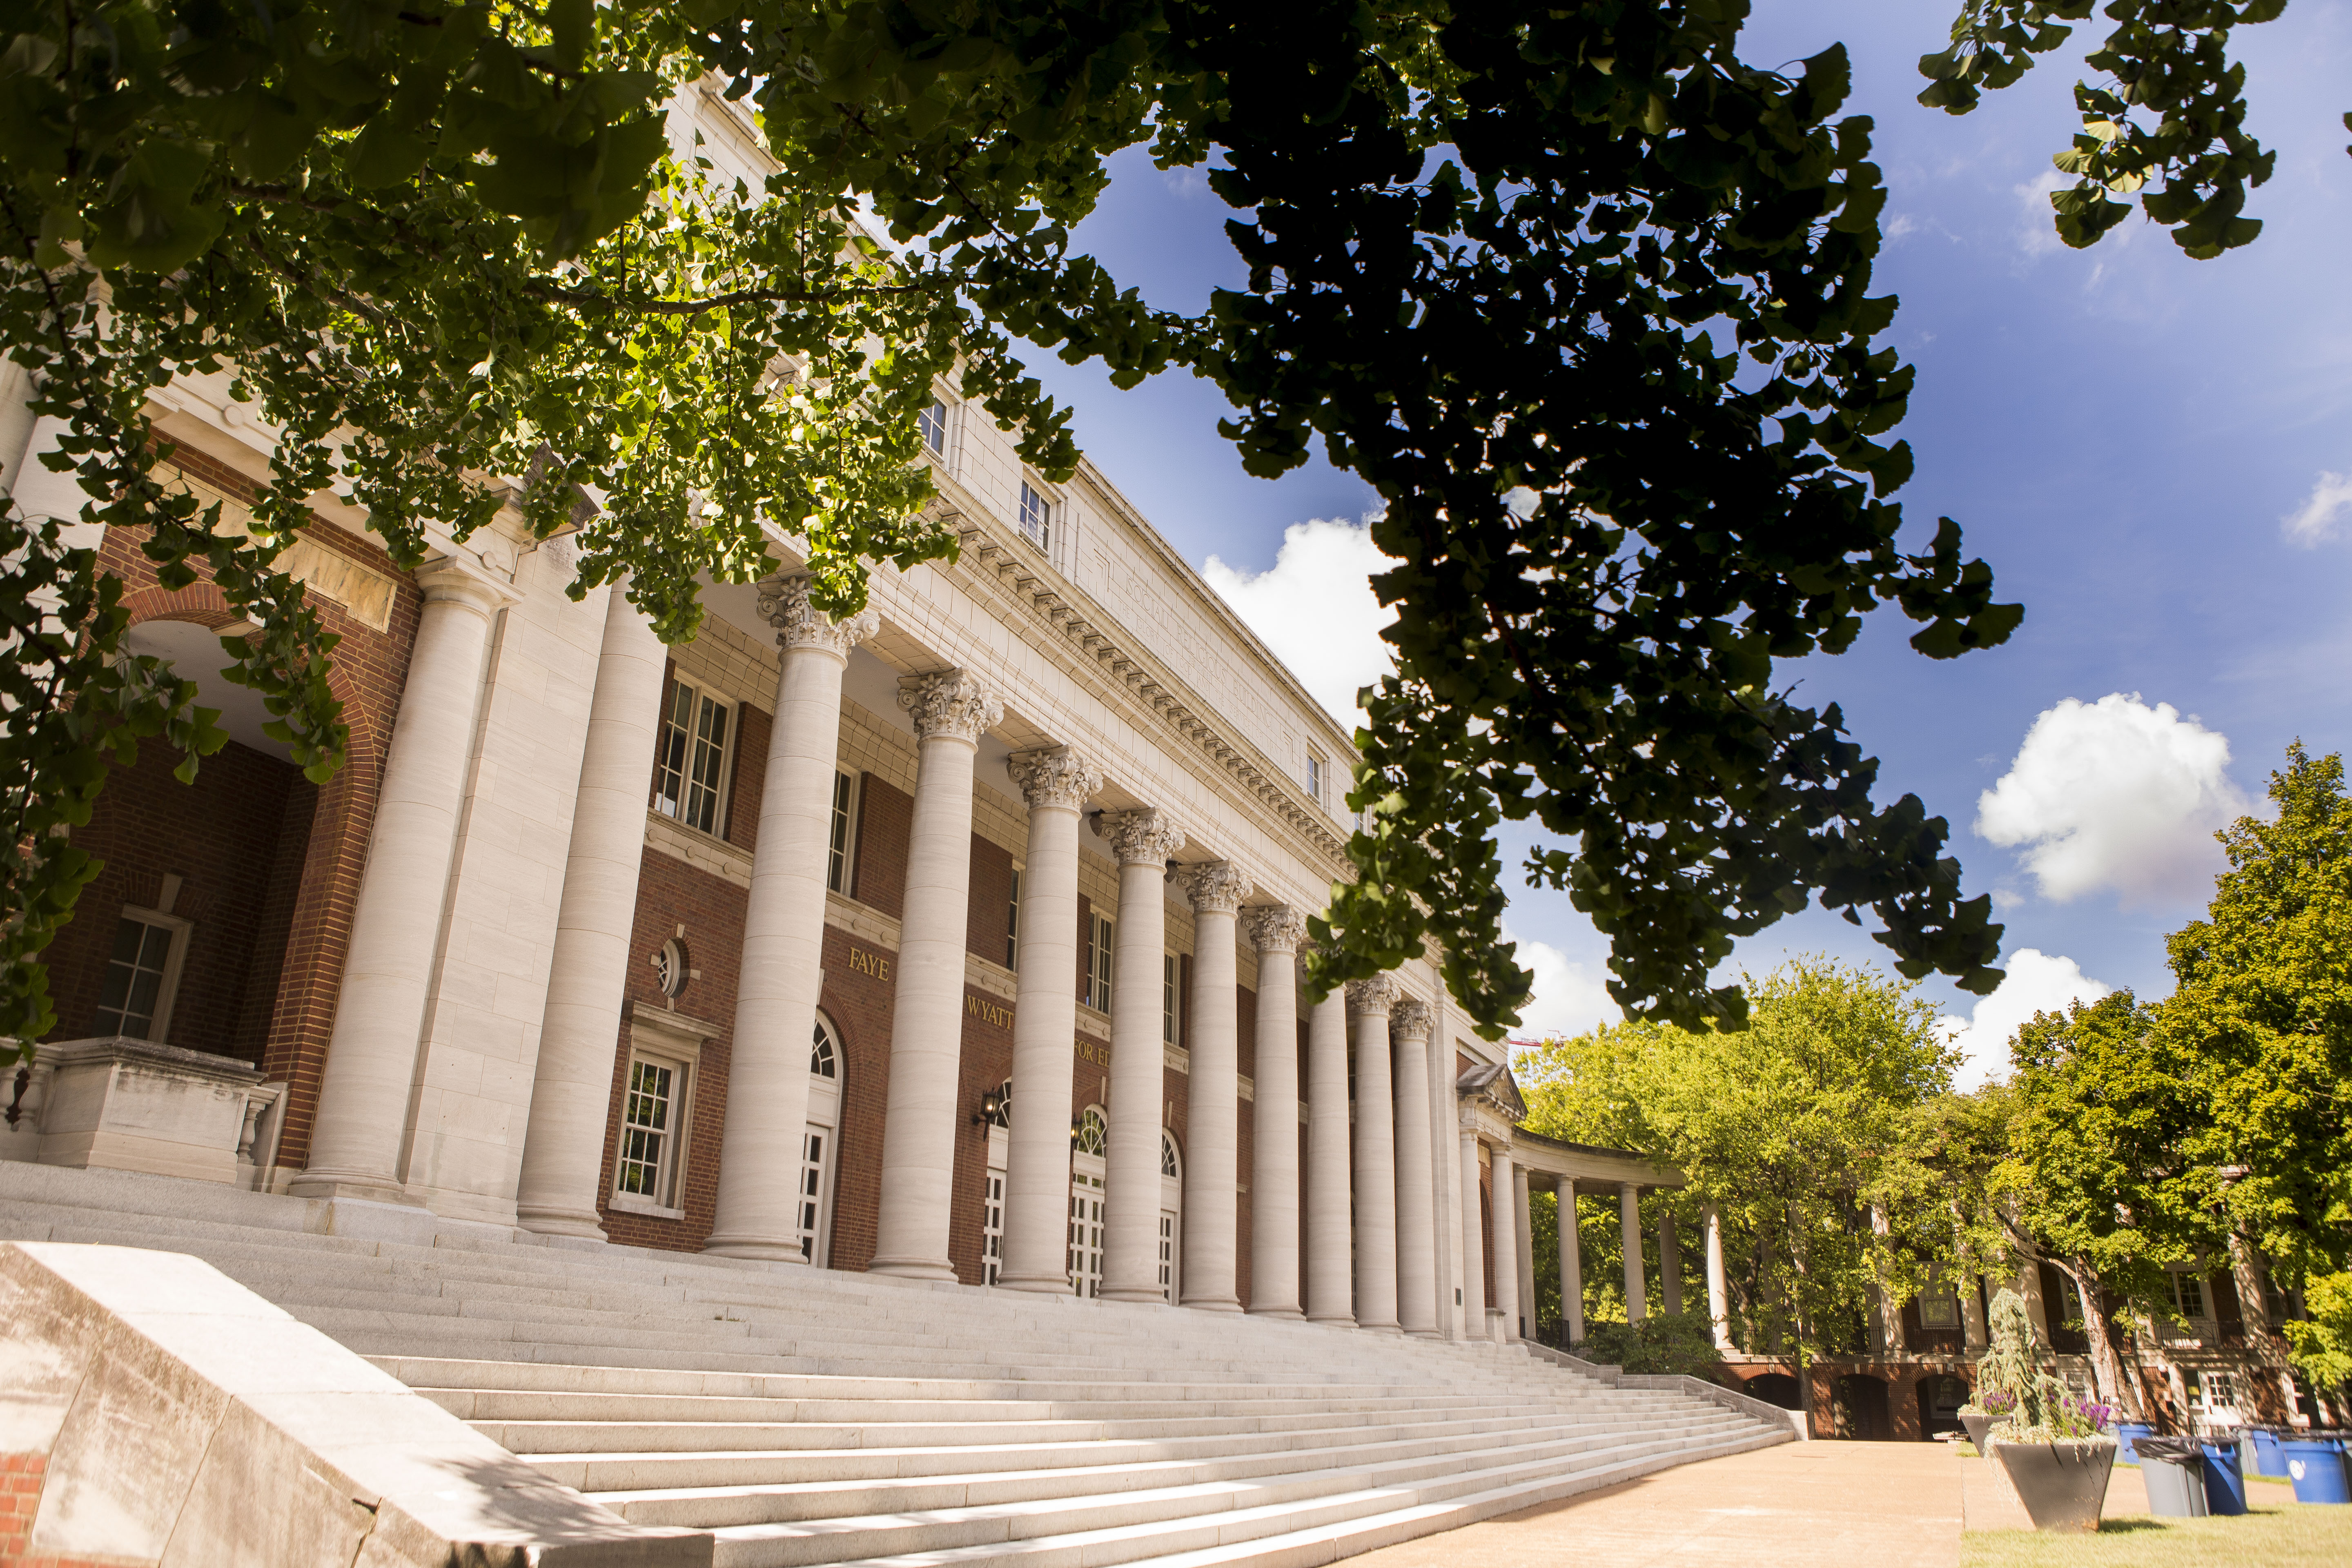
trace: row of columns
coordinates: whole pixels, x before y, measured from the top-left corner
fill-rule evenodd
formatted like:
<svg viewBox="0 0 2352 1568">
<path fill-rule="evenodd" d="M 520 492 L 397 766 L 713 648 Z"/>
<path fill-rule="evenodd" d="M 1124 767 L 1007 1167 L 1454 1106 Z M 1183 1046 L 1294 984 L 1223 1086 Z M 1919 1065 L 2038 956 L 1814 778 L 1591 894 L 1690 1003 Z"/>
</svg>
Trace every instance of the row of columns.
<svg viewBox="0 0 2352 1568">
<path fill-rule="evenodd" d="M 1533 1313 L 1534 1294 L 1529 1172 L 1501 1146 L 1490 1152 L 1494 1220 L 1490 1234 L 1479 1196 L 1479 1142 L 1476 1131 L 1465 1127 L 1460 1131 L 1466 1301 L 1473 1333 L 1480 1331 L 1486 1258 L 1493 1257 L 1498 1337 L 1519 1338 L 1522 1313 Z M 1574 1177 L 1551 1176 L 1556 1193 L 1560 1297 L 1569 1343 L 1584 1341 L 1583 1280 Z M 1624 1294 L 1629 1322 L 1641 1322 L 1649 1315 L 1638 1184 L 1618 1182 Z M 1704 1205 L 1705 1262 L 1709 1313 L 1717 1346 L 1730 1351 L 1727 1293 L 1718 1210 L 1712 1202 Z M 1661 1306 L 1670 1315 L 1683 1311 L 1679 1247 L 1674 1217 L 1669 1212 L 1658 1219 Z"/>
<path fill-rule="evenodd" d="M 1306 1062 L 1297 1060 L 1295 976 L 1305 917 L 1286 906 L 1243 908 L 1254 889 L 1229 863 L 1188 867 L 1181 883 L 1195 911 L 1183 1304 L 1439 1334 L 1428 1008 L 1381 976 L 1328 998 L 1308 1014 Z M 796 1206 L 823 943 L 832 783 L 848 650 L 879 629 L 874 611 L 837 622 L 810 603 L 806 579 L 767 584 L 758 602 L 782 652 L 745 921 L 711 1252 L 790 1263 L 801 1260 Z M 399 1172 L 401 1130 L 474 726 L 479 666 L 499 598 L 480 576 L 453 565 L 420 574 L 426 602 L 387 764 L 308 1168 L 296 1188 L 314 1194 L 407 1201 Z M 542 1233 L 601 1237 L 597 1203 L 615 1043 L 642 858 L 645 762 L 656 750 L 666 651 L 620 582 L 609 594 L 517 1192 L 519 1222 Z M 950 670 L 903 680 L 899 697 L 919 739 L 885 1123 L 876 1271 L 952 1279 L 948 1256 L 976 742 L 1003 710 L 969 671 Z M 1074 1079 L 1079 818 L 1103 774 L 1067 748 L 1046 748 L 1010 760 L 1029 812 L 1013 1047 L 1020 1102 L 1041 1108 L 1011 1126 L 1001 1285 L 1066 1292 L 1069 1144 L 1060 1116 Z M 1114 813 L 1102 826 L 1121 868 L 1107 1170 L 1104 1295 L 1157 1300 L 1162 1032 L 1156 974 L 1165 944 L 1165 870 L 1186 839 L 1163 811 Z M 1238 1300 L 1238 936 L 1247 935 L 1259 956 L 1253 1214 L 1252 1300 Z M 1307 1107 L 1306 1300 L 1300 1298 L 1298 1092 Z M 1348 1052 L 1353 1021 L 1358 1101 L 1351 1139 Z"/>
</svg>

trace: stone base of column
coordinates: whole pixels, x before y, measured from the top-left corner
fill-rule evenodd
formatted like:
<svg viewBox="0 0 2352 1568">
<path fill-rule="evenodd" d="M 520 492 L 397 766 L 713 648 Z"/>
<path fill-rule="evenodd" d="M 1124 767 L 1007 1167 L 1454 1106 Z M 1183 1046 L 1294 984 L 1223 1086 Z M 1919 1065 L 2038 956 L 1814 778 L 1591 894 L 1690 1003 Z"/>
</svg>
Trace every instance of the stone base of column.
<svg viewBox="0 0 2352 1568">
<path fill-rule="evenodd" d="M 787 1243 L 748 1237 L 714 1237 L 705 1243 L 702 1252 L 716 1256 L 804 1265 L 807 1261 L 796 1238 Z"/>
<path fill-rule="evenodd" d="M 952 1268 L 946 1264 L 929 1259 L 877 1258 L 868 1265 L 867 1272 L 898 1278 L 952 1284 L 960 1282 Z"/>
<path fill-rule="evenodd" d="M 1295 1306 L 1267 1307 L 1253 1307 L 1248 1310 L 1249 1314 L 1271 1320 L 1297 1321 L 1307 1321 L 1301 1310 Z"/>
<path fill-rule="evenodd" d="M 1400 1325 L 1394 1322 L 1383 1323 L 1360 1323 L 1356 1325 L 1362 1331 L 1377 1334 L 1402 1337 L 1404 1331 Z"/>
<path fill-rule="evenodd" d="M 1186 1309 L 1208 1311 L 1239 1313 L 1244 1310 L 1237 1297 L 1213 1298 L 1186 1297 L 1181 1299 L 1180 1304 Z"/>
<path fill-rule="evenodd" d="M 600 1217 L 593 1210 L 581 1211 L 518 1205 L 516 1224 L 521 1228 L 538 1235 L 568 1237 L 600 1241 L 608 1240 Z"/>
<path fill-rule="evenodd" d="M 1066 1275 L 1027 1277 L 1001 1274 L 995 1283 L 995 1288 L 1041 1294 L 1074 1295 L 1071 1282 Z"/>
<path fill-rule="evenodd" d="M 1430 1340 L 1443 1340 L 1447 1336 L 1441 1331 L 1433 1327 L 1411 1329 L 1404 1331 L 1408 1337 Z"/>
<path fill-rule="evenodd" d="M 1306 1321 L 1320 1325 L 1353 1329 L 1358 1326 L 1352 1315 L 1339 1315 L 1307 1316 Z"/>
<path fill-rule="evenodd" d="M 1106 1287 L 1098 1291 L 1099 1299 L 1129 1303 L 1167 1305 L 1165 1294 L 1157 1287 L 1146 1289 L 1120 1289 Z"/>
<path fill-rule="evenodd" d="M 424 1209 L 424 1202 L 396 1183 L 371 1173 L 314 1169 L 297 1173 L 289 1182 L 288 1191 L 292 1195 L 306 1198 L 348 1198 Z"/>
</svg>

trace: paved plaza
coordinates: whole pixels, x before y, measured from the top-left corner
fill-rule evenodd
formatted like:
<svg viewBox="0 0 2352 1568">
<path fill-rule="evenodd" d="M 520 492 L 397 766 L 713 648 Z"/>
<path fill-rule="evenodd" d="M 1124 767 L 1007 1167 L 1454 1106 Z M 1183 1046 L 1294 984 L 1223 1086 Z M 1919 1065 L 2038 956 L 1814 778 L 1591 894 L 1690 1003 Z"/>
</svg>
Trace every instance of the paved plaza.
<svg viewBox="0 0 2352 1568">
<path fill-rule="evenodd" d="M 2030 1528 L 2013 1496 L 1987 1462 L 1957 1455 L 1944 1444 L 1813 1442 L 1787 1445 L 1676 1468 L 1634 1481 L 1368 1554 L 1354 1561 L 1360 1568 L 1554 1568 L 1566 1562 L 1605 1561 L 1627 1568 L 1688 1563 L 1753 1568 L 1816 1568 L 1824 1563 L 1868 1563 L 1873 1568 L 1952 1568 L 1958 1561 L 1962 1531 Z M 2109 1488 L 2108 1516 L 2147 1511 L 2138 1471 L 2118 1467 Z"/>
</svg>

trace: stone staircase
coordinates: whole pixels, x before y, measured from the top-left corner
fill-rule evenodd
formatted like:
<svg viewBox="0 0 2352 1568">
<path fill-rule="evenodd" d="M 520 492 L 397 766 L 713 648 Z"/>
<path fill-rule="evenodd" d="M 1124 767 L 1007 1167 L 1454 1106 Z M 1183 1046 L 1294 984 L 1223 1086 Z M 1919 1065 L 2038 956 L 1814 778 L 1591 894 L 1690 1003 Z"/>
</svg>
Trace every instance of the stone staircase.
<svg viewBox="0 0 2352 1568">
<path fill-rule="evenodd" d="M 350 1347 L 555 1480 L 634 1522 L 709 1530 L 729 1567 L 859 1563 L 899 1568 L 1087 1568 L 1135 1562 L 1286 1565 L 1319 1563 L 1696 1460 L 1790 1439 L 1788 1424 L 1752 1402 L 1654 1379 L 1611 1382 L 1512 1348 L 1400 1339 L 1248 1317 L 943 1286 L 633 1248 L 551 1243 L 506 1230 L 152 1178 L 0 1164 L 0 1239 L 104 1243 L 190 1253 Z"/>
</svg>

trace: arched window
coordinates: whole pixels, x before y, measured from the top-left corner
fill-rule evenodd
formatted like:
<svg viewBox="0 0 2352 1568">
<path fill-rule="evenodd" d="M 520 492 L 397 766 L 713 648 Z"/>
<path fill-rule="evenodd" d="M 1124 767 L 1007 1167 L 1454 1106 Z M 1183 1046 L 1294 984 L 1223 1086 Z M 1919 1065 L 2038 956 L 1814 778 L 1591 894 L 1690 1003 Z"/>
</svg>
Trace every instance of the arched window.
<svg viewBox="0 0 2352 1568">
<path fill-rule="evenodd" d="M 986 1118 L 984 1131 L 988 1146 L 982 1196 L 982 1284 L 993 1286 L 1001 1277 L 1006 1171 L 1009 1159 L 1009 1135 L 1012 1082 L 1008 1078 L 995 1091 L 995 1110 Z"/>
<path fill-rule="evenodd" d="M 1178 1152 L 1171 1133 L 1163 1129 L 1160 1140 L 1160 1173 L 1163 1178 L 1181 1178 Z"/>
<path fill-rule="evenodd" d="M 1067 1266 L 1075 1294 L 1092 1299 L 1099 1294 L 1103 1258 L 1103 1205 L 1106 1185 L 1107 1121 L 1100 1106 L 1087 1106 L 1074 1124 L 1071 1188 L 1067 1229 Z"/>
<path fill-rule="evenodd" d="M 1082 1113 L 1074 1134 L 1074 1149 L 1077 1153 L 1101 1157 L 1107 1153 L 1107 1123 L 1103 1113 L 1098 1107 L 1088 1106 Z"/>
<path fill-rule="evenodd" d="M 828 1021 L 819 1016 L 814 1028 L 810 1071 L 814 1077 L 832 1080 L 838 1079 L 838 1052 Z"/>
<path fill-rule="evenodd" d="M 1166 1300 L 1174 1305 L 1180 1299 L 1182 1186 L 1180 1152 L 1171 1131 L 1163 1127 L 1160 1136 L 1160 1188 L 1158 1221 L 1158 1280 Z"/>
</svg>

